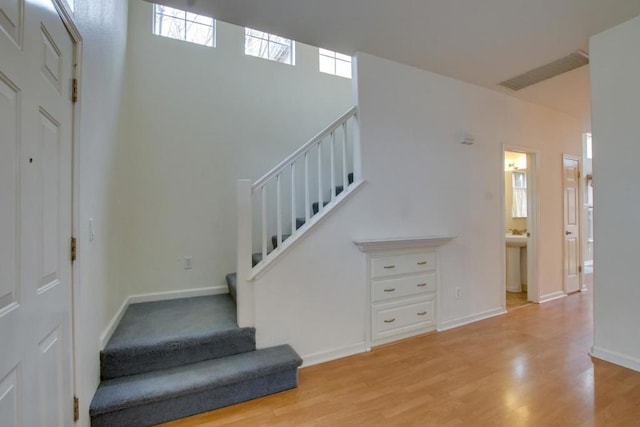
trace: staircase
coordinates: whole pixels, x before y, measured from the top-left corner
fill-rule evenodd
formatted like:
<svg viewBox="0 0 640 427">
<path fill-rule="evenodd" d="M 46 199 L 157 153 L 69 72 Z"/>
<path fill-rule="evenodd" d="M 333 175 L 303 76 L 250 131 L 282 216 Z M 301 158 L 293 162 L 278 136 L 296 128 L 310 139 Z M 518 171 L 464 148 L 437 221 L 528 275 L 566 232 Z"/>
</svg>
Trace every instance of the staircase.
<svg viewBox="0 0 640 427">
<path fill-rule="evenodd" d="M 150 426 L 297 387 L 297 370 L 303 360 L 287 345 L 255 350 L 255 328 L 239 328 L 236 324 L 235 302 L 230 294 L 219 295 L 135 304 L 129 306 L 116 330 L 100 356 L 102 381 L 91 403 L 90 412 L 92 427 Z"/>
<path fill-rule="evenodd" d="M 238 325 L 243 326 L 254 326 L 253 312 L 254 302 L 253 282 L 304 235 L 354 193 L 364 182 L 361 177 L 358 114 L 358 107 L 353 107 L 262 177 L 254 182 L 250 180 L 238 180 L 237 190 L 238 208 L 237 276 L 228 277 L 228 282 L 234 289 L 238 302 Z"/>
<path fill-rule="evenodd" d="M 355 106 L 256 182 L 241 179 L 238 183 L 238 273 L 231 273 L 226 276 L 229 294 L 134 304 L 128 307 L 113 335 L 100 355 L 101 382 L 90 405 L 91 427 L 150 426 L 297 387 L 297 370 L 303 361 L 290 346 L 284 345 L 256 350 L 252 292 L 249 284 L 294 243 L 342 202 L 360 186 L 357 108 Z M 253 205 L 260 206 L 257 217 L 253 217 Z"/>
</svg>

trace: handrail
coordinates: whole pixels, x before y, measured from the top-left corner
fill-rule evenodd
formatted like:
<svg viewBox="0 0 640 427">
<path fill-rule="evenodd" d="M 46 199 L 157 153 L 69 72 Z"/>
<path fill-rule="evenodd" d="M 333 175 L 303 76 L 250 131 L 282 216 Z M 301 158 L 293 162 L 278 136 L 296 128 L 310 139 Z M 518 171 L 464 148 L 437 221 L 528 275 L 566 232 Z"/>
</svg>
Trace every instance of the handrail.
<svg viewBox="0 0 640 427">
<path fill-rule="evenodd" d="M 237 254 L 237 324 L 242 327 L 255 326 L 254 299 L 254 287 L 249 284 L 265 271 L 282 254 L 363 184 L 361 173 L 361 156 L 358 108 L 354 106 L 285 159 L 265 175 L 253 183 L 247 179 L 237 180 L 238 223 Z M 275 180 L 275 194 L 266 194 Z"/>
<path fill-rule="evenodd" d="M 290 155 L 265 175 L 257 180 L 252 185 L 252 191 L 254 192 L 263 186 L 273 178 L 286 169 L 289 165 L 297 160 L 310 150 L 312 146 L 322 140 L 340 127 L 345 122 L 352 117 L 357 115 L 357 106 L 354 106 L 335 121 Z"/>
</svg>

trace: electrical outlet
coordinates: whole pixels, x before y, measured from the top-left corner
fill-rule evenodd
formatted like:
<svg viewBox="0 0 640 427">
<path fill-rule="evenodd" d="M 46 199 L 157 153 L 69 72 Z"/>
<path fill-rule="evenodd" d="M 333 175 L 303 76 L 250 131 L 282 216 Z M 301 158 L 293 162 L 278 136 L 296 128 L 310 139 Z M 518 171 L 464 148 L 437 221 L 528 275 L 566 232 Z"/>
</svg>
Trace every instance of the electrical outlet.
<svg viewBox="0 0 640 427">
<path fill-rule="evenodd" d="M 184 257 L 183 260 L 183 268 L 186 269 L 192 269 L 192 257 Z"/>
<path fill-rule="evenodd" d="M 455 295 L 456 299 L 462 299 L 462 291 L 460 287 L 456 287 L 455 290 Z"/>
</svg>

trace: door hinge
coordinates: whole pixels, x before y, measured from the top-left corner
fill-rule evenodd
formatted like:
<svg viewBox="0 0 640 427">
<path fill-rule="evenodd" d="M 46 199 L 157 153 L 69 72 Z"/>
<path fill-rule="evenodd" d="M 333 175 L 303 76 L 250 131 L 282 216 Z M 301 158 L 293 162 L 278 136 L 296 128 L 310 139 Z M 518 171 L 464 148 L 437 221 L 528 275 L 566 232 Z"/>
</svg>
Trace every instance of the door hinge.
<svg viewBox="0 0 640 427">
<path fill-rule="evenodd" d="M 73 401 L 73 416 L 74 422 L 77 422 L 79 419 L 79 398 L 76 396 L 74 396 Z"/>
<path fill-rule="evenodd" d="M 580 265 L 578 269 L 580 274 L 581 272 L 582 274 L 582 266 Z"/>
<path fill-rule="evenodd" d="M 72 103 L 76 103 L 78 99 L 78 81 L 75 77 L 73 80 L 72 78 L 72 90 L 71 99 Z"/>
<path fill-rule="evenodd" d="M 70 250 L 71 253 L 70 257 L 72 262 L 76 260 L 77 254 L 77 244 L 76 239 L 75 237 L 71 237 Z"/>
</svg>

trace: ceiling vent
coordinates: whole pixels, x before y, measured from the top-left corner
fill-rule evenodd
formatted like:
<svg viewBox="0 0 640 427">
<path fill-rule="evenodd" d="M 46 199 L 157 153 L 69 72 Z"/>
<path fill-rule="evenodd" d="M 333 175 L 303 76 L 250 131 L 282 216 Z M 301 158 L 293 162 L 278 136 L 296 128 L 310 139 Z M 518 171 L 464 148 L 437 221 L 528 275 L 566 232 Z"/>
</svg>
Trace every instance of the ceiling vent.
<svg viewBox="0 0 640 427">
<path fill-rule="evenodd" d="M 588 54 L 581 50 L 577 50 L 569 55 L 542 66 L 529 71 L 500 83 L 501 86 L 517 91 L 545 80 L 567 72 L 583 66 L 589 64 L 589 58 Z"/>
</svg>

